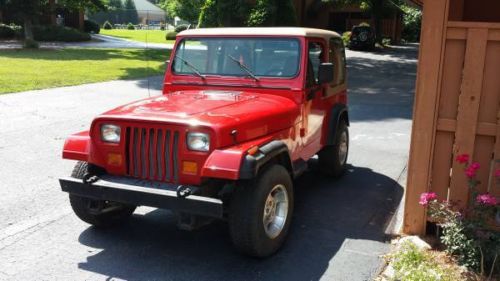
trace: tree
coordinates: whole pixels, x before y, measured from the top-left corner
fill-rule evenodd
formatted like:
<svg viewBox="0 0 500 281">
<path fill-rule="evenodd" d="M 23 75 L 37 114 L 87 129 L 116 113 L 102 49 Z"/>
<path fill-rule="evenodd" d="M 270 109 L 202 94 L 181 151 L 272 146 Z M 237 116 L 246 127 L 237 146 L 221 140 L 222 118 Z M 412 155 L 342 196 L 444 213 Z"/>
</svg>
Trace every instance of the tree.
<svg viewBox="0 0 500 281">
<path fill-rule="evenodd" d="M 135 4 L 133 0 L 125 0 L 124 5 L 124 10 L 125 8 L 124 15 L 124 19 L 126 23 L 130 23 L 137 24 L 138 22 L 138 15 Z"/>
<path fill-rule="evenodd" d="M 247 23 L 250 26 L 296 26 L 297 24 L 296 12 L 291 0 L 257 0 L 256 4 L 252 9 L 248 18 Z"/>
<path fill-rule="evenodd" d="M 123 4 L 121 0 L 109 0 L 108 6 L 109 6 L 108 10 L 109 10 L 108 14 L 108 18 L 105 19 L 107 20 L 112 20 L 110 21 L 116 24 L 117 23 L 123 23 L 124 21 L 124 8 Z"/>
<path fill-rule="evenodd" d="M 42 15 L 42 11 L 51 11 L 55 3 L 55 0 L 0 0 L 0 8 L 6 8 L 22 20 L 24 28 L 25 38 L 27 40 L 33 40 L 33 30 L 32 32 L 33 23 L 38 17 Z M 102 0 L 61 0 L 57 2 L 57 6 L 72 10 L 88 9 L 93 10 L 105 9 L 105 6 Z"/>
<path fill-rule="evenodd" d="M 160 6 L 166 11 L 167 17 L 172 18 L 178 17 L 182 19 L 191 23 L 195 23 L 198 22 L 200 12 L 206 1 L 204 0 L 165 0 Z"/>
</svg>

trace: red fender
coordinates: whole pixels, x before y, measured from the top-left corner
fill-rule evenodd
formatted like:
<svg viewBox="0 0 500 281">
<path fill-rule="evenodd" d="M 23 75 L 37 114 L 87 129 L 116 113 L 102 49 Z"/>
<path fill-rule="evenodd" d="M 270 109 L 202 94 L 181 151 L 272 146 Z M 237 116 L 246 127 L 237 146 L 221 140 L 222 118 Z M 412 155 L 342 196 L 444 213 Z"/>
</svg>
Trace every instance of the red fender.
<svg viewBox="0 0 500 281">
<path fill-rule="evenodd" d="M 217 149 L 213 151 L 207 159 L 201 171 L 201 177 L 228 179 L 235 180 L 239 179 L 239 172 L 242 161 L 250 148 L 266 143 L 272 140 L 274 136 L 265 136 L 267 137 L 260 138 L 231 147 L 223 149 Z"/>
<path fill-rule="evenodd" d="M 89 131 L 84 131 L 76 134 L 70 135 L 66 140 L 63 149 L 62 158 L 65 159 L 75 160 L 88 162 L 90 147 L 91 139 L 90 141 Z"/>
</svg>

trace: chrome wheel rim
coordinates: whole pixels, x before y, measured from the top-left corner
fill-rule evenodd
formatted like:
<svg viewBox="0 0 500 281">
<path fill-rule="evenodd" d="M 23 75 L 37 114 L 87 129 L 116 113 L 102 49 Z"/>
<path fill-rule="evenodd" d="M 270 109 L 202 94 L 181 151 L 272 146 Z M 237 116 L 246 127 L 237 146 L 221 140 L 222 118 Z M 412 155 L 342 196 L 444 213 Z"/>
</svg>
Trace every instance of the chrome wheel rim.
<svg viewBox="0 0 500 281">
<path fill-rule="evenodd" d="M 346 131 L 343 131 L 340 137 L 339 144 L 339 149 L 338 153 L 340 164 L 343 165 L 346 163 L 348 152 L 348 139 Z"/>
<path fill-rule="evenodd" d="M 277 184 L 279 185 L 274 186 L 268 195 L 265 202 L 263 214 L 263 225 L 267 236 L 272 239 L 276 238 L 281 233 L 285 226 L 288 213 L 288 209 L 289 201 L 287 192 L 285 186 L 281 184 Z"/>
</svg>

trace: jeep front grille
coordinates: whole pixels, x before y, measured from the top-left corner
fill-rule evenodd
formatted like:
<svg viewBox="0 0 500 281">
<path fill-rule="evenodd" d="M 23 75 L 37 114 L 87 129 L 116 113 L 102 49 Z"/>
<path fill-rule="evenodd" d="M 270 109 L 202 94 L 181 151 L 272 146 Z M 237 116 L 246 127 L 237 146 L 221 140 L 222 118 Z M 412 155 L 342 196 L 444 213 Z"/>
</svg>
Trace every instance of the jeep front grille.
<svg viewBox="0 0 500 281">
<path fill-rule="evenodd" d="M 178 182 L 178 161 L 179 139 L 179 131 L 175 130 L 167 130 L 155 128 L 135 127 L 126 127 L 126 164 L 127 174 L 133 177 L 159 181 Z"/>
</svg>

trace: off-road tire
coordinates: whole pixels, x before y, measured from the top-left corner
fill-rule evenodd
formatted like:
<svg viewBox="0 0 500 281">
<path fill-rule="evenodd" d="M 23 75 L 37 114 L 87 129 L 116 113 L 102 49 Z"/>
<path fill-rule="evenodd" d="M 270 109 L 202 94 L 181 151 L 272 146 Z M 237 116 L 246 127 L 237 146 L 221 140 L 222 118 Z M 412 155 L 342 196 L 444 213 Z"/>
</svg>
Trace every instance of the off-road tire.
<svg viewBox="0 0 500 281">
<path fill-rule="evenodd" d="M 287 236 L 293 213 L 293 184 L 290 176 L 287 170 L 281 165 L 272 165 L 263 170 L 256 179 L 242 184 L 238 186 L 234 193 L 230 204 L 229 223 L 230 235 L 235 248 L 240 252 L 247 255 L 255 257 L 266 257 L 275 253 L 283 244 Z M 269 194 L 278 185 L 283 185 L 288 197 L 288 210 L 284 225 L 281 231 L 276 237 L 270 238 L 266 232 L 263 221 L 264 210 L 265 204 Z"/>
<path fill-rule="evenodd" d="M 113 202 L 101 201 L 95 200 L 71 194 L 69 196 L 71 206 L 75 214 L 83 221 L 98 227 L 109 227 L 123 222 L 129 218 L 133 213 L 136 207 Z M 78 179 L 82 179 L 89 170 L 89 165 L 85 162 L 78 162 L 74 168 L 71 176 Z M 91 204 L 96 205 L 108 206 L 113 205 L 115 208 L 111 211 L 103 213 L 99 213 L 95 211 L 90 210 L 89 207 Z"/>
<path fill-rule="evenodd" d="M 346 171 L 349 146 L 349 134 L 347 125 L 345 120 L 341 119 L 338 125 L 335 138 L 335 144 L 326 146 L 318 153 L 320 171 L 321 170 L 324 174 L 337 178 L 343 175 Z M 341 148 L 341 139 L 342 133 L 345 133 L 347 142 L 347 150 L 345 160 L 341 161 L 339 156 L 339 152 Z"/>
</svg>

